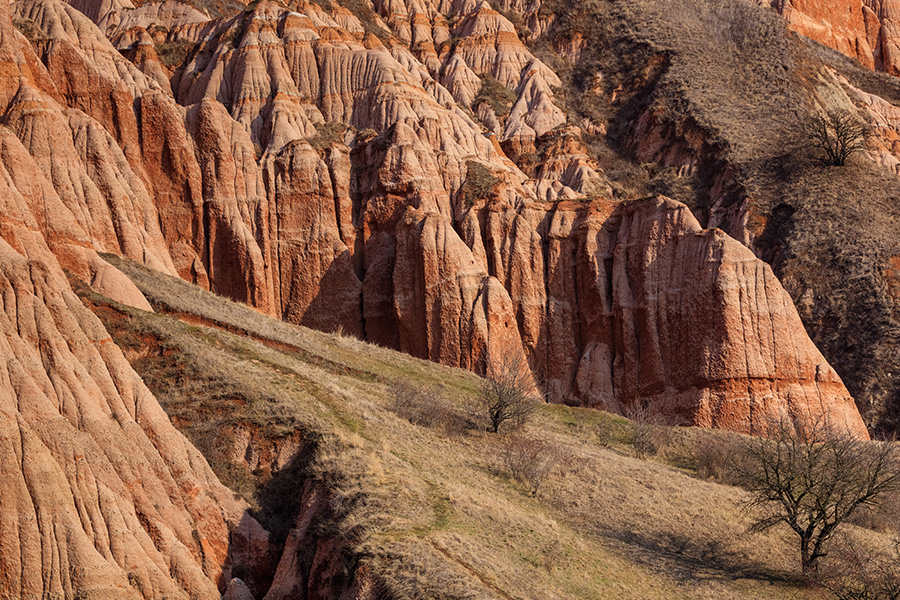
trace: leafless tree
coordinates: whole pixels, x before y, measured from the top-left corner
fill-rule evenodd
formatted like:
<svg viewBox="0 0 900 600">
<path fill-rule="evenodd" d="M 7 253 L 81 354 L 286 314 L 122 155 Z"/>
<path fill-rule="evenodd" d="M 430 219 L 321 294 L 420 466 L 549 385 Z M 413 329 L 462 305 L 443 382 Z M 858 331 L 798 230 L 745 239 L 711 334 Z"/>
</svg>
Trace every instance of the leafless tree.
<svg viewBox="0 0 900 600">
<path fill-rule="evenodd" d="M 814 150 L 822 152 L 825 156 L 827 163 L 836 166 L 843 166 L 852 155 L 865 149 L 867 140 L 870 134 L 870 128 L 847 110 L 830 110 L 825 113 L 817 113 L 811 118 L 806 127 L 806 137 L 810 145 Z"/>
<path fill-rule="evenodd" d="M 519 427 L 523 425 L 532 417 L 539 399 L 533 376 L 521 349 L 512 349 L 500 353 L 489 366 L 481 387 L 480 393 L 469 402 L 468 413 L 477 422 L 488 421 L 491 432 L 498 433 L 504 426 Z"/>
<path fill-rule="evenodd" d="M 746 506 L 758 515 L 750 530 L 760 531 L 784 523 L 799 536 L 802 570 L 808 574 L 817 570 L 820 559 L 826 555 L 826 544 L 833 536 L 837 528 L 861 507 L 878 505 L 882 494 L 900 488 L 900 462 L 896 446 L 890 443 L 863 441 L 831 427 L 823 420 L 798 426 L 789 421 L 774 422 L 768 426 L 769 438 L 746 438 L 734 466 L 736 482 L 752 494 Z"/>
</svg>

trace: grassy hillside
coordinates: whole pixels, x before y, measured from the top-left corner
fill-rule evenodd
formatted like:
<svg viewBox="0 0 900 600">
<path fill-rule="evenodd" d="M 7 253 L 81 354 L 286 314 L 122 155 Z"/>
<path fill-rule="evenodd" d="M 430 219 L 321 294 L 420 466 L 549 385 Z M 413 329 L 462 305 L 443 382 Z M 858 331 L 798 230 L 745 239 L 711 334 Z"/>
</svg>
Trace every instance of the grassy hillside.
<svg viewBox="0 0 900 600">
<path fill-rule="evenodd" d="M 100 316 L 177 425 L 202 450 L 223 481 L 250 501 L 259 520 L 283 540 L 296 512 L 301 486 L 310 479 L 327 483 L 334 515 L 322 525 L 352 541 L 353 565 L 373 568 L 392 598 L 570 598 L 651 599 L 794 598 L 817 597 L 798 581 L 794 543 L 785 531 L 756 536 L 744 533 L 748 520 L 739 507 L 743 491 L 697 478 L 694 448 L 704 440 L 715 440 L 716 431 L 665 429 L 659 453 L 645 461 L 634 458 L 632 429 L 625 419 L 586 409 L 544 405 L 521 435 L 543 439 L 558 461 L 536 494 L 512 478 L 502 457 L 510 438 L 474 431 L 463 426 L 462 401 L 479 389 L 479 379 L 466 371 L 444 367 L 338 335 L 329 335 L 282 323 L 180 281 L 121 261 L 115 262 L 141 289 L 158 312 L 149 313 L 125 307 L 80 288 L 83 299 Z M 395 413 L 391 389 L 398 380 L 427 391 L 445 411 L 432 427 L 417 426 Z M 298 456 L 281 470 L 248 464 L 249 453 L 234 451 L 236 431 L 253 431 L 262 449 L 299 436 Z"/>
</svg>

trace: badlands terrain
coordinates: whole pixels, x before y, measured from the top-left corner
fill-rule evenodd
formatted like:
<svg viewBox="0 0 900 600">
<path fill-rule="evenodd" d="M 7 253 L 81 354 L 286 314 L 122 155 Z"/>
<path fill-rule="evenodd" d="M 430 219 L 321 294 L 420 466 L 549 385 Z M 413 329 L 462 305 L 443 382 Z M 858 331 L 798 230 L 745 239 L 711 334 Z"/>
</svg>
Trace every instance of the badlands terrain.
<svg viewBox="0 0 900 600">
<path fill-rule="evenodd" d="M 900 5 L 891 0 L 683 0 L 468 0 L 135 2 L 127 0 L 0 0 L 0 576 L 0 598 L 232 598 L 818 598 L 796 569 L 793 542 L 783 530 L 749 537 L 743 490 L 705 479 L 697 448 L 727 444 L 734 434 L 762 434 L 772 418 L 827 419 L 859 438 L 900 432 L 900 45 Z M 487 372 L 510 357 L 525 360 L 545 400 L 524 432 L 559 460 L 538 490 L 513 480 L 499 461 L 506 441 L 466 425 L 466 407 Z M 827 111 L 840 111 L 870 126 L 866 148 L 841 167 L 827 165 L 809 145 L 803 124 Z M 671 427 L 648 461 L 633 456 L 634 428 L 622 416 L 640 413 Z M 411 419 L 397 407 L 398 388 L 428 397 L 435 419 Z M 887 544 L 878 527 L 857 534 Z"/>
</svg>

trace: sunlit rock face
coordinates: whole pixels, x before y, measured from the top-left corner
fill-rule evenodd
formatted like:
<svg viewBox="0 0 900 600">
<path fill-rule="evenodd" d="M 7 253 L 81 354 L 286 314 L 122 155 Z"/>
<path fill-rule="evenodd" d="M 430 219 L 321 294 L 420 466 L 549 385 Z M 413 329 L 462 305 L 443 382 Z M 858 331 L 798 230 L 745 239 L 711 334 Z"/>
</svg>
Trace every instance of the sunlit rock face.
<svg viewBox="0 0 900 600">
<path fill-rule="evenodd" d="M 144 299 L 95 254 L 117 253 L 249 304 L 279 318 L 325 330 L 339 330 L 422 357 L 484 373 L 502 352 L 522 353 L 550 400 L 626 411 L 635 403 L 652 404 L 673 421 L 754 432 L 769 417 L 829 411 L 856 432 L 864 431 L 847 392 L 807 337 L 784 291 L 766 267 L 721 233 L 702 232 L 685 207 L 660 197 L 626 205 L 613 201 L 605 177 L 554 97 L 560 79 L 523 44 L 512 22 L 485 2 L 448 7 L 397 2 L 363 14 L 304 2 L 291 8 L 265 1 L 236 16 L 212 20 L 177 3 L 143 6 L 117 21 L 106 15 L 116 8 L 70 6 L 55 0 L 19 0 L 10 7 L 16 19 L 31 21 L 39 33 L 31 43 L 17 35 L 10 64 L 27 75 L 6 78 L 6 136 L 35 174 L 28 185 L 45 187 L 54 207 L 34 218 L 61 265 L 87 282 L 140 306 Z M 164 66 L 159 55 L 177 41 L 187 49 L 179 66 Z M 527 175 L 519 166 L 540 142 L 543 151 Z M 661 255 L 677 267 L 659 273 Z"/>
</svg>

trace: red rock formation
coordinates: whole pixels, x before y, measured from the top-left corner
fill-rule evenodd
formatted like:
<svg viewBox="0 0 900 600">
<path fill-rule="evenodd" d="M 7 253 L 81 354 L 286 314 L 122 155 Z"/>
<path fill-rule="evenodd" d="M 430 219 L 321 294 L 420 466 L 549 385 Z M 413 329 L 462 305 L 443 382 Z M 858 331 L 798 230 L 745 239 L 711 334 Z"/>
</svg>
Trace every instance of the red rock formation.
<svg viewBox="0 0 900 600">
<path fill-rule="evenodd" d="M 230 524 L 236 523 L 244 509 L 216 479 L 201 455 L 178 433 L 98 321 L 73 294 L 51 249 L 65 259 L 63 263 L 114 297 L 150 308 L 126 277 L 98 257 L 75 212 L 57 194 L 56 189 L 85 190 L 88 178 L 77 160 L 78 127 L 59 138 L 51 137 L 66 124 L 52 108 L 54 100 L 39 93 L 35 84 L 48 78 L 20 54 L 7 61 L 5 87 L 14 81 L 16 96 L 4 92 L 1 112 L 32 114 L 26 140 L 52 139 L 44 153 L 29 154 L 18 138 L 4 128 L 0 133 L 0 272 L 2 334 L 0 338 L 0 436 L 3 492 L 0 504 L 0 588 L 7 597 L 84 594 L 98 598 L 219 598 L 217 586 L 228 551 Z M 9 15 L 5 3 L 0 6 L 0 34 L 9 35 Z M 74 175 L 68 189 L 56 183 L 60 169 Z M 54 145 L 60 150 L 58 163 L 50 155 Z M 17 44 L 4 37 L 3 51 Z M 10 64 L 19 70 L 11 77 Z M 97 209 L 94 204 L 76 210 Z"/>
<path fill-rule="evenodd" d="M 366 26 L 348 10 L 301 3 L 296 12 L 262 1 L 251 12 L 209 24 L 184 7 L 156 7 L 130 12 L 127 32 L 162 19 L 173 32 L 203 41 L 169 86 L 151 48 L 134 48 L 129 63 L 87 16 L 56 0 L 20 0 L 12 6 L 17 18 L 33 21 L 46 39 L 32 45 L 12 27 L 8 3 L 0 2 L 0 316 L 0 429 L 2 488 L 0 506 L 0 590 L 14 596 L 85 593 L 97 598 L 154 597 L 216 598 L 227 582 L 228 597 L 246 598 L 250 588 L 229 576 L 238 564 L 263 560 L 268 536 L 217 481 L 201 456 L 178 434 L 100 325 L 68 288 L 63 268 L 114 299 L 149 310 L 138 290 L 97 252 L 115 252 L 245 302 L 273 315 L 327 330 L 336 328 L 426 358 L 483 372 L 500 353 L 524 353 L 552 399 L 623 411 L 640 402 L 676 421 L 758 432 L 768 417 L 825 415 L 861 436 L 867 435 L 850 396 L 806 335 L 791 302 L 766 265 L 720 231 L 703 231 L 684 206 L 658 197 L 625 205 L 586 199 L 579 192 L 604 193 L 604 183 L 574 127 L 553 131 L 567 120 L 552 98 L 559 79 L 520 42 L 511 23 L 483 3 L 461 3 L 447 15 L 413 2 L 384 2 Z M 303 567 L 316 581 L 298 580 L 297 549 L 309 539 L 309 522 L 326 504 L 312 486 L 267 598 L 287 597 L 336 577 L 342 565 L 328 559 L 340 542 L 326 539 Z M 506 117 L 482 111 L 493 137 L 465 110 L 479 93 L 484 73 L 496 78 L 517 97 Z M 550 154 L 530 176 L 520 171 L 499 146 L 522 155 L 541 138 Z M 125 4 L 81 2 L 78 6 L 112 31 Z M 452 49 L 448 15 L 467 39 Z M 372 595 L 371 580 L 359 577 L 359 596 Z M 133 41 L 147 45 L 151 37 L 137 29 Z M 648 135 L 647 156 L 662 151 Z M 373 25 L 393 31 L 379 40 Z"/>
<path fill-rule="evenodd" d="M 614 327 L 613 387 L 618 402 L 648 402 L 662 414 L 682 416 L 689 423 L 753 433 L 765 429 L 767 418 L 783 415 L 802 420 L 815 418 L 826 405 L 829 420 L 862 436 L 866 431 L 854 404 L 840 380 L 808 338 L 793 303 L 768 266 L 743 245 L 718 230 L 703 231 L 684 205 L 660 199 L 629 204 L 622 209 L 615 238 L 611 276 L 611 304 Z"/>
<path fill-rule="evenodd" d="M 742 244 L 717 230 L 703 231 L 686 206 L 660 197 L 621 205 L 599 202 L 589 205 L 561 202 L 549 209 L 534 205 L 523 211 L 485 208 L 483 234 L 475 222 L 464 236 L 471 245 L 482 248 L 513 300 L 513 310 L 529 359 L 550 398 L 625 412 L 639 402 L 675 422 L 759 433 L 773 417 L 811 418 L 825 410 L 836 423 L 864 436 L 865 428 L 849 393 L 806 334 L 791 300 L 769 268 Z"/>
<path fill-rule="evenodd" d="M 713 352 L 720 336 L 744 323 L 726 316 L 740 309 L 711 293 L 721 280 L 690 276 L 704 310 L 728 322 L 704 333 L 689 365 L 647 351 L 669 352 L 670 341 L 642 324 L 620 292 L 652 276 L 635 266 L 620 267 L 621 242 L 610 236 L 624 220 L 611 203 L 582 204 L 559 201 L 583 189 L 603 193 L 604 185 L 573 127 L 545 141 L 547 156 L 530 181 L 505 157 L 495 138 L 485 138 L 444 87 L 432 79 L 434 55 L 422 49 L 423 64 L 401 45 L 385 46 L 345 10 L 330 14 L 310 3 L 299 14 L 262 2 L 249 14 L 208 26 L 213 29 L 172 87 L 186 112 L 155 81 L 124 60 L 87 20 L 55 0 L 19 0 L 16 13 L 39 24 L 55 42 L 41 56 L 68 109 L 33 87 L 23 86 L 5 119 L 42 166 L 49 183 L 76 222 L 53 213 L 44 227 L 49 231 L 76 231 L 81 248 L 118 252 L 164 269 L 286 319 L 328 330 L 337 328 L 422 357 L 482 371 L 501 349 L 522 348 L 552 399 L 617 409 L 651 398 L 674 418 L 746 430 L 773 412 L 803 413 L 819 398 L 842 420 L 850 422 L 841 385 L 825 375 L 798 322 L 783 326 L 772 341 L 747 343 L 792 348 L 797 362 L 790 376 L 785 361 L 750 368 L 734 349 Z M 464 104 L 477 93 L 475 73 L 487 73 L 519 91 L 501 137 L 514 146 L 512 130 L 530 145 L 557 122 L 550 89 L 559 80 L 524 48 L 507 20 L 484 5 L 469 7 L 455 30 L 468 38 L 444 56 L 443 81 Z M 445 23 L 436 18 L 430 33 L 423 15 L 398 3 L 380 10 L 402 41 L 443 44 Z M 464 190 L 476 162 L 496 180 L 486 197 L 476 198 Z M 685 156 L 690 161 L 691 149 L 653 144 L 654 124 L 647 122 L 640 153 Z M 652 303 L 637 312 L 650 322 L 696 318 Z M 696 223 L 684 226 L 644 252 L 672 253 Z M 748 323 L 776 319 L 769 300 L 748 306 Z M 625 220 L 637 229 L 664 219 L 652 212 Z M 658 285 L 685 290 L 683 279 L 661 280 Z M 82 267 L 82 276 L 98 285 L 105 280 Z M 751 387 L 763 379 L 781 382 L 764 389 Z M 681 211 L 663 202 L 660 214 Z M 725 365 L 711 365 L 711 356 L 724 356 Z M 83 85 L 93 81 L 97 102 Z M 110 73 L 127 74 L 123 84 Z"/>
<path fill-rule="evenodd" d="M 880 4 L 880 0 L 841 0 L 837 3 L 823 0 L 756 0 L 761 4 L 769 4 L 785 17 L 791 28 L 801 34 L 857 59 L 864 65 L 870 68 L 875 66 L 875 51 L 878 45 L 879 19 L 871 7 L 876 3 Z"/>
<path fill-rule="evenodd" d="M 770 5 L 786 18 L 791 28 L 803 35 L 859 60 L 862 65 L 896 75 L 900 74 L 900 3 L 895 0 L 840 0 L 836 1 L 820 0 L 755 0 L 761 4 Z"/>
<path fill-rule="evenodd" d="M 199 454 L 175 429 L 93 315 L 82 306 L 53 262 L 30 261 L 0 240 L 0 268 L 5 299 L 0 317 L 5 331 L 0 352 L 5 378 L 0 409 L 0 438 L 3 444 L 3 495 L 0 504 L 4 533 L 0 541 L 0 573 L 4 593 L 12 597 L 83 593 L 99 598 L 150 597 L 219 598 L 216 583 L 228 550 L 228 520 L 236 520 L 243 508 L 219 482 Z"/>
</svg>

